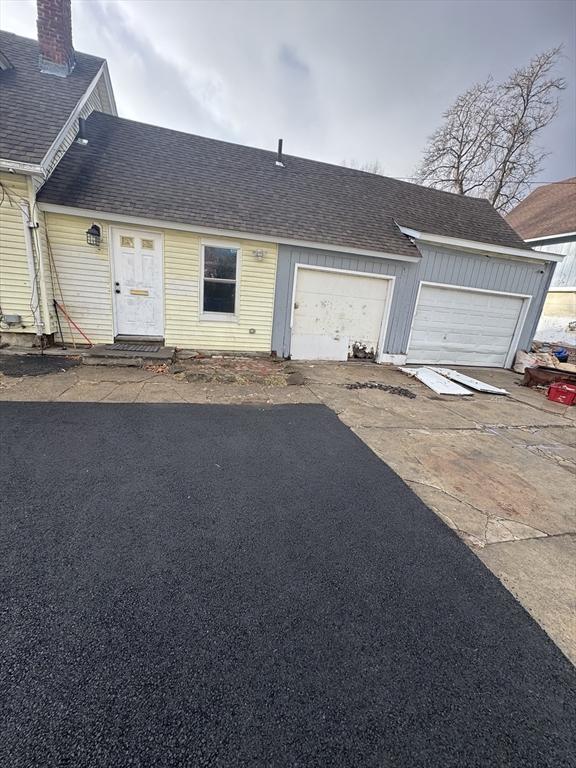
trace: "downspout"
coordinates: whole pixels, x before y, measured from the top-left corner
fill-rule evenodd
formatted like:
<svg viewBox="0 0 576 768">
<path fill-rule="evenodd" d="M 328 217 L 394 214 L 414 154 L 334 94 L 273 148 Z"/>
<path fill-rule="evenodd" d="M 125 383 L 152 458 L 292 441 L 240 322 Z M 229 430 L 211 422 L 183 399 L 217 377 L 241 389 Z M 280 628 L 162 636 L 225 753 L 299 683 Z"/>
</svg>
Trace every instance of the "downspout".
<svg viewBox="0 0 576 768">
<path fill-rule="evenodd" d="M 30 206 L 28 200 L 20 200 L 18 204 L 20 208 L 23 222 L 25 245 L 28 265 L 28 269 L 31 285 L 31 297 L 30 306 L 36 328 L 37 336 L 41 338 L 44 334 L 44 328 L 41 316 L 40 305 L 40 298 L 38 289 L 39 277 L 36 269 L 35 252 L 33 241 L 32 230 L 35 227 L 31 221 L 30 210 Z"/>
<path fill-rule="evenodd" d="M 40 292 L 41 315 L 44 335 L 53 333 L 51 318 L 51 308 L 49 304 L 49 292 L 47 287 L 46 263 L 42 249 L 42 244 L 40 236 L 40 226 L 37 216 L 39 212 L 36 206 L 36 191 L 34 185 L 35 177 L 27 177 L 27 185 L 30 203 L 30 209 L 32 213 L 29 225 L 29 229 L 32 241 L 33 250 L 38 268 Z"/>
</svg>

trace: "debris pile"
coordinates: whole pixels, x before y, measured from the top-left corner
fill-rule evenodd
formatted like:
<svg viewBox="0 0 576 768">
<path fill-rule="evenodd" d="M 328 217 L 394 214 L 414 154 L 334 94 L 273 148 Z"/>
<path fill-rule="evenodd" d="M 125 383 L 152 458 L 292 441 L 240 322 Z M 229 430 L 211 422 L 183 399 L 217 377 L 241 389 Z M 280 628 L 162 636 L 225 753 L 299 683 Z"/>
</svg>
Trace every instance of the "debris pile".
<svg viewBox="0 0 576 768">
<path fill-rule="evenodd" d="M 166 374 L 172 371 L 169 364 L 165 363 L 158 364 L 148 363 L 143 366 L 144 370 L 158 374 Z"/>
<path fill-rule="evenodd" d="M 376 382 L 356 382 L 354 383 L 346 384 L 345 387 L 350 390 L 369 389 L 375 389 L 387 392 L 393 394 L 413 399 L 417 396 L 414 392 L 405 388 L 397 386 L 388 385 Z"/>
<path fill-rule="evenodd" d="M 558 356 L 547 351 L 540 351 L 528 353 L 523 351 L 518 351 L 515 359 L 514 368 L 515 372 L 524 374 L 522 385 L 536 388 L 545 387 L 556 382 L 576 383 L 576 364 L 568 362 L 560 362 Z"/>
</svg>

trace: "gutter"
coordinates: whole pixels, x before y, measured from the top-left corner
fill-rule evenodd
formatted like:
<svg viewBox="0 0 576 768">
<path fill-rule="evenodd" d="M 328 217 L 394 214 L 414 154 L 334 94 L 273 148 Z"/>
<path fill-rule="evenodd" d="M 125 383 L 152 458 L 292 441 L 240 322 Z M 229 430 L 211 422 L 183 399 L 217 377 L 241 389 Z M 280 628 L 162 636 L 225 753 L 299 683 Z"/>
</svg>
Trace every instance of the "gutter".
<svg viewBox="0 0 576 768">
<path fill-rule="evenodd" d="M 545 240 L 550 240 L 562 237 L 576 237 L 576 231 L 569 231 L 567 232 L 559 233 L 552 235 L 530 238 L 526 238 L 525 241 L 529 243 L 532 242 L 539 242 Z"/>
<path fill-rule="evenodd" d="M 45 170 L 41 164 L 34 164 L 6 159 L 0 157 L 0 171 L 6 171 L 8 172 L 31 176 L 39 176 L 45 179 Z"/>
<path fill-rule="evenodd" d="M 37 207 L 44 212 L 62 214 L 107 221 L 112 224 L 116 223 L 142 226 L 157 229 L 169 229 L 179 231 L 185 231 L 201 235 L 207 235 L 258 241 L 271 243 L 277 245 L 287 245 L 318 250 L 338 252 L 354 255 L 416 263 L 421 262 L 420 254 L 414 256 L 390 253 L 339 244 L 324 243 L 267 235 L 260 233 L 221 229 L 143 217 L 134 216 L 99 210 L 77 208 L 44 202 L 40 200 Z"/>
<path fill-rule="evenodd" d="M 428 244 L 490 256 L 503 257 L 507 256 L 543 262 L 560 262 L 564 259 L 565 255 L 519 248 L 495 245 L 488 243 L 427 233 L 403 226 L 395 222 L 399 229 L 403 234 L 416 241 Z"/>
</svg>

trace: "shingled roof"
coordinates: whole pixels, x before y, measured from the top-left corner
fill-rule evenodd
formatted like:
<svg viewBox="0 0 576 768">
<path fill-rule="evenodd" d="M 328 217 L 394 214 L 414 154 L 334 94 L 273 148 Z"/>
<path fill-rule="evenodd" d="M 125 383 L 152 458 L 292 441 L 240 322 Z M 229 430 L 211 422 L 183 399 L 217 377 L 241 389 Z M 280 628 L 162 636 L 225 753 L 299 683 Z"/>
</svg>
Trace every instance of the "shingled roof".
<svg viewBox="0 0 576 768">
<path fill-rule="evenodd" d="M 537 188 L 507 215 L 507 222 L 526 240 L 556 236 L 576 232 L 576 176 L 559 182 L 548 184 Z"/>
<path fill-rule="evenodd" d="M 95 112 L 87 119 L 88 146 L 72 145 L 39 196 L 41 202 L 171 222 L 264 235 L 282 239 L 294 239 L 401 255 L 416 255 L 414 244 L 399 231 L 396 223 L 422 231 L 509 247 L 526 248 L 522 240 L 487 201 L 456 195 L 360 171 L 292 156 L 284 156 L 285 167 L 275 166 L 276 153 L 164 129 Z"/>
<path fill-rule="evenodd" d="M 76 64 L 71 74 L 65 77 L 42 73 L 39 67 L 39 49 L 37 41 L 0 30 L 0 51 L 12 67 L 0 70 L 0 158 L 24 163 L 39 164 L 43 158 L 79 101 L 104 63 L 104 59 L 81 53 L 76 53 Z"/>
</svg>

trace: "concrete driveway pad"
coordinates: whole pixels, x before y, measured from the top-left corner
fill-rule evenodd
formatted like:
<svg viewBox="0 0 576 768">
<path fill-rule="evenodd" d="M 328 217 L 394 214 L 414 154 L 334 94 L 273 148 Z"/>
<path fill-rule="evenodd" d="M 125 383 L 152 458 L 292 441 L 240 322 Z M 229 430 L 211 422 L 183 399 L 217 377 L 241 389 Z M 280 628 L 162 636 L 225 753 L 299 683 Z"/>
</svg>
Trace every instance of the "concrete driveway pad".
<svg viewBox="0 0 576 768">
<path fill-rule="evenodd" d="M 505 396 L 477 395 L 471 398 L 465 397 L 452 398 L 447 404 L 447 397 L 443 398 L 446 410 L 457 414 L 471 422 L 488 426 L 496 425 L 515 426 L 565 426 L 566 422 L 564 416 L 535 408 L 527 404 L 512 400 Z"/>
<path fill-rule="evenodd" d="M 2 634 L 0 764 L 14 768 L 36 766 L 319 766 L 566 767 L 573 764 L 576 675 L 568 661 L 513 597 L 454 533 L 326 407 L 315 405 L 253 407 L 156 404 L 3 403 L 3 447 Z"/>
<path fill-rule="evenodd" d="M 576 536 L 566 535 L 547 538 L 526 540 L 519 542 L 501 542 L 479 551 L 479 556 L 515 595 L 521 595 L 527 608 L 538 614 L 540 623 L 555 639 L 559 646 L 569 654 L 574 645 L 576 634 L 576 596 L 573 588 L 576 581 Z M 567 583 L 568 589 L 560 590 L 557 585 L 563 582 Z"/>
<path fill-rule="evenodd" d="M 482 512 L 487 517 L 501 518 L 532 528 L 537 533 L 551 535 L 570 532 L 574 524 L 574 499 L 569 492 L 574 480 L 561 468 L 548 462 L 539 455 L 522 450 L 497 436 L 477 431 L 452 431 L 448 432 L 419 430 L 396 432 L 374 430 L 369 436 L 371 447 L 398 473 L 408 482 L 431 486 L 453 498 L 463 502 Z M 358 429 L 358 434 L 364 439 L 366 430 Z"/>
<path fill-rule="evenodd" d="M 353 427 L 398 428 L 439 427 L 459 429 L 466 428 L 475 429 L 474 421 L 446 408 L 442 401 L 425 398 L 410 399 L 378 390 L 349 390 L 342 386 L 324 385 L 312 385 L 312 390 L 324 403 L 337 412 L 344 423 Z"/>
</svg>

